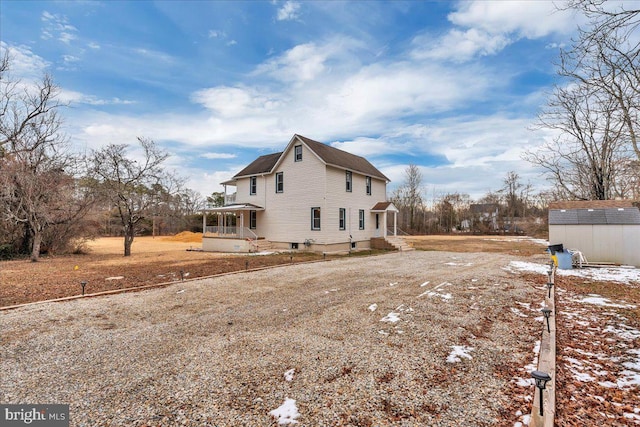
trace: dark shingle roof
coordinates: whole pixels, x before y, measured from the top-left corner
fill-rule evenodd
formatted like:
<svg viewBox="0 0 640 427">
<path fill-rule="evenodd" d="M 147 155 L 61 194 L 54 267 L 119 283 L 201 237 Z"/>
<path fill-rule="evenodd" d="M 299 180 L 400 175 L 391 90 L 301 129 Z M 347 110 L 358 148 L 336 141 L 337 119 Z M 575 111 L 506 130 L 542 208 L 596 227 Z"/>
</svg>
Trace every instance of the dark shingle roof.
<svg viewBox="0 0 640 427">
<path fill-rule="evenodd" d="M 264 173 L 269 173 L 272 169 L 281 155 L 282 155 L 282 151 L 278 153 L 275 153 L 261 156 L 259 157 L 235 175 L 234 178 L 245 176 L 256 175 Z"/>
<path fill-rule="evenodd" d="M 640 210 L 636 207 L 630 206 L 606 208 L 558 209 L 552 209 L 550 203 L 549 218 L 549 225 L 577 225 L 610 224 L 640 224 Z"/>
<path fill-rule="evenodd" d="M 364 158 L 330 146 L 296 134 L 295 136 L 301 140 L 327 164 L 355 172 L 389 181 L 391 181 L 369 162 Z"/>
</svg>

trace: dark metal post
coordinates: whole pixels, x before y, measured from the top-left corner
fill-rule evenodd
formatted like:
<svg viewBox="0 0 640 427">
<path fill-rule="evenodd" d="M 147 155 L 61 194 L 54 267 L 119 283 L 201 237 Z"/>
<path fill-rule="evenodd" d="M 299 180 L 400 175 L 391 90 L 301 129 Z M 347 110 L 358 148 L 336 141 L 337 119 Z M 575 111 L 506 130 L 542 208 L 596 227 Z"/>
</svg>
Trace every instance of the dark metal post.
<svg viewBox="0 0 640 427">
<path fill-rule="evenodd" d="M 85 295 L 85 287 L 87 284 L 87 282 L 85 281 L 81 281 L 82 291 L 82 295 Z"/>
<path fill-rule="evenodd" d="M 535 380 L 536 386 L 539 390 L 540 396 L 540 408 L 539 412 L 540 416 L 544 416 L 543 405 L 543 391 L 546 387 L 546 383 L 551 380 L 550 375 L 544 372 L 538 371 L 533 371 L 531 374 Z"/>
<path fill-rule="evenodd" d="M 549 318 L 551 311 L 550 309 L 545 307 L 546 308 L 541 309 L 542 312 L 546 320 L 547 324 L 548 333 L 550 333 Z"/>
</svg>

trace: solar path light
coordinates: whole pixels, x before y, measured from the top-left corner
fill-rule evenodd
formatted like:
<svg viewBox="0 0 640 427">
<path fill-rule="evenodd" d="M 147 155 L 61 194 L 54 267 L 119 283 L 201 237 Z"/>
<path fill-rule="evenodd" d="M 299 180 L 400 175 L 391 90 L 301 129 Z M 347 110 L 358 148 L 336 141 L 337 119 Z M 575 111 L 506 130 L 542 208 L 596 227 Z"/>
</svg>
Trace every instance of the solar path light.
<svg viewBox="0 0 640 427">
<path fill-rule="evenodd" d="M 546 387 L 546 383 L 551 380 L 550 374 L 540 371 L 536 371 L 531 372 L 531 376 L 535 379 L 536 386 L 539 390 L 540 402 L 540 407 L 539 412 L 540 416 L 543 416 L 543 391 Z"/>
<path fill-rule="evenodd" d="M 87 282 L 85 281 L 81 281 L 81 284 L 80 282 L 82 289 L 82 295 L 86 294 L 85 293 L 85 288 L 87 284 Z"/>
<path fill-rule="evenodd" d="M 550 333 L 549 318 L 552 311 L 548 308 L 546 307 L 542 309 L 541 310 L 541 311 L 546 319 L 547 325 L 548 333 Z"/>
<path fill-rule="evenodd" d="M 550 300 L 551 294 L 551 290 L 554 285 L 553 283 L 549 281 L 547 284 L 548 290 L 548 297 Z"/>
</svg>

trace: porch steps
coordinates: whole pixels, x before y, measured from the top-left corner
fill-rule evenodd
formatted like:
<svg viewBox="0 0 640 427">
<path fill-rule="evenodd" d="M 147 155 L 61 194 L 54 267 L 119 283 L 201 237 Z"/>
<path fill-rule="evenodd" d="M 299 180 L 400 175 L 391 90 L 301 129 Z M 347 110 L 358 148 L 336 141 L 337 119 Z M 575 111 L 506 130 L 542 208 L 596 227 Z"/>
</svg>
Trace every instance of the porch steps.
<svg viewBox="0 0 640 427">
<path fill-rule="evenodd" d="M 264 239 L 258 239 L 257 241 L 256 239 L 256 244 L 257 252 L 270 251 L 274 248 L 271 241 Z"/>
<path fill-rule="evenodd" d="M 392 246 L 397 250 L 402 252 L 413 251 L 416 249 L 414 248 L 407 243 L 402 237 L 396 236 L 386 236 L 385 240 Z"/>
</svg>

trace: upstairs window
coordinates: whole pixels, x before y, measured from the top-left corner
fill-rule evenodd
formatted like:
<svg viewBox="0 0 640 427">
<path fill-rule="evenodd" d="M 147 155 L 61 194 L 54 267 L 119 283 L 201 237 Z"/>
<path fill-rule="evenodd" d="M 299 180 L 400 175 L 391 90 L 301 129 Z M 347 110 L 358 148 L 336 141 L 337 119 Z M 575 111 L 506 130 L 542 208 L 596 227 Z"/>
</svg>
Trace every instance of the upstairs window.
<svg viewBox="0 0 640 427">
<path fill-rule="evenodd" d="M 302 161 L 302 145 L 296 145 L 298 146 L 294 146 L 294 150 L 295 162 L 299 162 Z"/>
<path fill-rule="evenodd" d="M 366 193 L 367 195 L 371 195 L 372 193 L 371 178 L 370 176 L 366 176 L 365 180 L 366 182 Z"/>
<path fill-rule="evenodd" d="M 346 209 L 344 208 L 340 208 L 339 211 L 339 230 L 345 230 L 346 228 Z"/>
<path fill-rule="evenodd" d="M 283 193 L 283 172 L 277 172 L 275 176 L 275 181 L 276 193 Z"/>
<path fill-rule="evenodd" d="M 359 228 L 360 230 L 364 230 L 365 228 L 365 211 L 363 210 L 359 210 Z"/>
<path fill-rule="evenodd" d="M 351 192 L 352 190 L 352 172 L 350 171 L 346 171 L 346 190 L 347 192 Z"/>
<path fill-rule="evenodd" d="M 311 229 L 314 230 L 320 230 L 321 228 L 321 222 L 320 207 L 315 207 L 311 208 Z"/>
<path fill-rule="evenodd" d="M 250 178 L 250 195 L 255 195 L 257 191 L 257 177 L 253 176 L 251 177 Z"/>
</svg>

